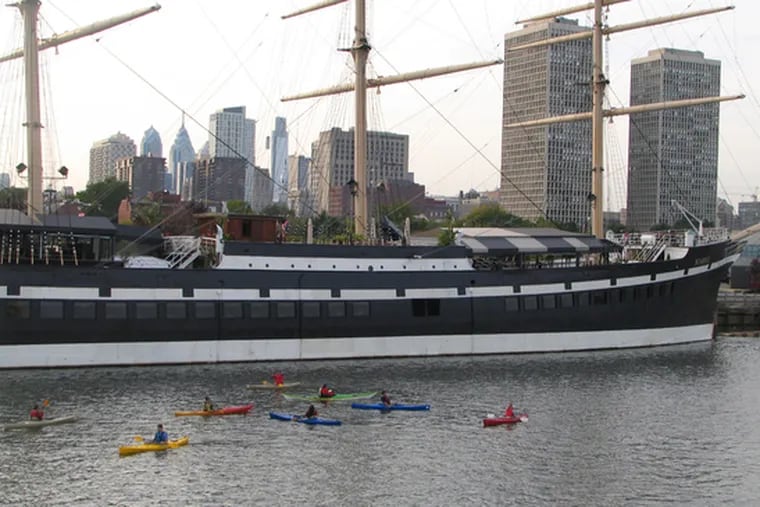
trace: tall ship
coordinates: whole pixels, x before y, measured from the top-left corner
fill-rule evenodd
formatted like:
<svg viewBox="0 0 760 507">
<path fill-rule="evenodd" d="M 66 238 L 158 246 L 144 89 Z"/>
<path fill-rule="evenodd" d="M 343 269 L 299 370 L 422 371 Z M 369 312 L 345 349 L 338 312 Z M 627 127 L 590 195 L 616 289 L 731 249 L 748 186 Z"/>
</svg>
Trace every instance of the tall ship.
<svg viewBox="0 0 760 507">
<path fill-rule="evenodd" d="M 712 340 L 718 288 L 740 251 L 724 230 L 710 230 L 617 236 L 602 231 L 601 124 L 605 116 L 627 112 L 602 110 L 605 78 L 601 71 L 602 37 L 611 30 L 602 26 L 602 8 L 619 0 L 594 1 L 594 28 L 577 37 L 592 37 L 594 54 L 594 110 L 582 118 L 557 118 L 561 121 L 591 120 L 594 134 L 591 235 L 544 228 L 522 229 L 462 228 L 451 231 L 456 241 L 446 246 L 330 245 L 228 241 L 216 226 L 204 237 L 167 238 L 162 259 L 126 259 L 115 256 L 120 230 L 105 218 L 38 214 L 42 208 L 39 104 L 30 98 L 27 104 L 28 164 L 30 173 L 29 213 L 0 210 L 0 368 L 56 367 L 524 353 L 593 350 L 677 344 Z M 355 180 L 360 189 L 366 187 L 366 89 L 370 87 L 460 70 L 455 68 L 419 72 L 412 76 L 366 79 L 364 67 L 370 47 L 364 28 L 364 0 L 356 0 L 355 38 L 351 50 L 356 66 L 356 97 Z M 30 70 L 36 65 L 36 0 L 19 1 L 27 29 L 23 52 Z M 358 194 L 355 217 L 357 234 L 368 230 L 367 204 Z M 662 108 L 727 100 L 718 97 L 658 104 Z M 35 72 L 27 70 L 27 94 L 40 96 Z M 589 9 L 585 6 L 534 19 L 539 20 Z M 346 1 L 328 0 L 315 9 Z"/>
</svg>

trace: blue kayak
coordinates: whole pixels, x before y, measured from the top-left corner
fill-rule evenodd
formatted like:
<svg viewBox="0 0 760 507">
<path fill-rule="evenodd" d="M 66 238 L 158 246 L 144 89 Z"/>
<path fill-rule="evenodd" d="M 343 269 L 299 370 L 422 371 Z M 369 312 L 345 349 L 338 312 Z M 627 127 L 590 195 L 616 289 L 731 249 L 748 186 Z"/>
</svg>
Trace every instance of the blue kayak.
<svg viewBox="0 0 760 507">
<path fill-rule="evenodd" d="M 340 420 L 328 419 L 317 417 L 306 418 L 302 416 L 294 414 L 289 414 L 270 412 L 269 414 L 270 418 L 278 420 L 298 422 L 300 423 L 312 425 L 332 425 L 336 426 L 342 424 Z"/>
<path fill-rule="evenodd" d="M 413 405 L 405 404 L 396 404 L 394 403 L 389 406 L 379 403 L 368 404 L 362 403 L 352 403 L 350 408 L 356 409 L 389 411 L 393 410 L 414 411 L 426 411 L 430 410 L 430 405 L 424 404 Z"/>
</svg>

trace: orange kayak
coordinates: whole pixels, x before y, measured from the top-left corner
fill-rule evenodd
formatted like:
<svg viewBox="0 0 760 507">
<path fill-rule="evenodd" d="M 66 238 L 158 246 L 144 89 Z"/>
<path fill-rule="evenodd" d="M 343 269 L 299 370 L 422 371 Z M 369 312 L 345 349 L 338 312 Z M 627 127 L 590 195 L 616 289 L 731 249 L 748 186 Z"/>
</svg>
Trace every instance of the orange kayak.
<svg viewBox="0 0 760 507">
<path fill-rule="evenodd" d="M 249 404 L 245 405 L 224 407 L 220 409 L 209 411 L 197 410 L 199 411 L 176 411 L 174 416 L 221 416 L 241 414 L 244 415 L 251 411 L 253 407 L 253 404 Z"/>
</svg>

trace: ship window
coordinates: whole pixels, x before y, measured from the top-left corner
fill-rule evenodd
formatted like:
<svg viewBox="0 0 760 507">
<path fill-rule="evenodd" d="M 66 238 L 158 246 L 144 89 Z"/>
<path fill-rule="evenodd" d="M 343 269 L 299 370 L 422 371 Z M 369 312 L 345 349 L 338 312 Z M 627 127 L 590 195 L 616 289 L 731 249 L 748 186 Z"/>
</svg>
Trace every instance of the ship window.
<svg viewBox="0 0 760 507">
<path fill-rule="evenodd" d="M 523 299 L 523 307 L 525 311 L 532 311 L 538 309 L 538 301 L 536 296 L 525 296 Z"/>
<path fill-rule="evenodd" d="M 302 305 L 302 314 L 304 318 L 320 318 L 320 302 L 303 302 Z"/>
<path fill-rule="evenodd" d="M 559 306 L 563 308 L 572 308 L 573 306 L 573 295 L 570 293 L 564 293 L 566 294 L 561 294 L 559 297 Z"/>
<path fill-rule="evenodd" d="M 340 318 L 345 317 L 346 313 L 345 304 L 342 302 L 329 302 L 327 306 L 328 312 L 328 317 Z"/>
<path fill-rule="evenodd" d="M 222 307 L 223 313 L 223 317 L 226 319 L 243 319 L 243 314 L 242 303 L 238 302 L 225 302 Z"/>
<path fill-rule="evenodd" d="M 135 304 L 135 318 L 142 320 L 149 320 L 157 318 L 157 304 L 152 302 L 139 302 Z"/>
<path fill-rule="evenodd" d="M 515 312 L 519 310 L 519 299 L 516 297 L 508 297 L 505 301 L 505 308 L 507 312 Z"/>
<path fill-rule="evenodd" d="M 265 302 L 253 302 L 249 304 L 250 317 L 253 319 L 265 319 L 269 318 L 269 303 Z"/>
<path fill-rule="evenodd" d="M 295 318 L 295 304 L 292 302 L 280 302 L 276 304 L 276 312 L 278 318 Z"/>
<path fill-rule="evenodd" d="M 351 302 L 351 312 L 352 316 L 357 317 L 368 317 L 370 314 L 370 309 L 369 302 Z"/>
<path fill-rule="evenodd" d="M 541 295 L 542 301 L 542 305 L 544 309 L 552 309 L 556 308 L 556 300 L 554 295 L 543 295 L 542 297 Z"/>
<path fill-rule="evenodd" d="M 603 305 L 607 304 L 607 292 L 605 291 L 598 291 L 600 292 L 596 292 L 592 293 L 592 300 L 594 305 Z"/>
<path fill-rule="evenodd" d="M 74 319 L 87 319 L 85 320 L 95 319 L 95 302 L 74 302 L 73 307 L 73 312 L 72 314 Z"/>
<path fill-rule="evenodd" d="M 187 319 L 187 311 L 186 304 L 182 302 L 167 302 L 166 305 L 166 319 Z"/>
<path fill-rule="evenodd" d="M 212 319 L 216 317 L 215 306 L 215 302 L 195 302 L 195 319 Z"/>
<path fill-rule="evenodd" d="M 111 320 L 123 319 L 127 319 L 127 304 L 123 302 L 112 302 L 108 303 L 105 303 L 105 318 Z"/>
<path fill-rule="evenodd" d="M 63 301 L 40 301 L 40 319 L 63 319 Z"/>
<path fill-rule="evenodd" d="M 416 299 L 412 301 L 412 309 L 413 315 L 417 317 L 430 316 L 436 316 L 440 315 L 440 300 L 436 299 Z"/>
<path fill-rule="evenodd" d="M 6 308 L 5 313 L 6 317 L 10 319 L 30 319 L 30 302 L 26 300 L 9 300 L 6 304 Z"/>
</svg>

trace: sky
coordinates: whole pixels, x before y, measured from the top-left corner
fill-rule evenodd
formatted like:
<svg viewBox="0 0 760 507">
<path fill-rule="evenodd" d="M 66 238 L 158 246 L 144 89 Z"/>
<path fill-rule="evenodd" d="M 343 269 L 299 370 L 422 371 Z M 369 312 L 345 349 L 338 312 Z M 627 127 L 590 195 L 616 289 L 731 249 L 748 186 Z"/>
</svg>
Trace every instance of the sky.
<svg viewBox="0 0 760 507">
<path fill-rule="evenodd" d="M 280 16 L 319 2 L 311 0 L 164 0 L 157 12 L 99 34 L 44 51 L 41 60 L 45 93 L 43 113 L 46 175 L 65 164 L 70 170 L 69 180 L 49 183 L 83 189 L 87 183 L 90 146 L 95 142 L 122 131 L 138 143 L 151 125 L 160 133 L 166 157 L 185 113 L 185 123 L 196 150 L 208 139 L 208 115 L 222 108 L 245 105 L 248 117 L 257 120 L 256 164 L 270 167 L 266 140 L 278 115 L 288 119 L 290 154 L 308 155 L 318 132 L 336 126 L 348 129 L 353 123 L 353 100 L 350 94 L 282 103 L 283 96 L 351 81 L 350 54 L 335 49 L 351 46 L 353 18 L 350 2 L 284 21 Z M 490 190 L 499 186 L 503 67 L 499 66 L 387 87 L 368 93 L 368 128 L 410 135 L 410 170 L 431 195 L 453 195 L 464 189 Z M 734 11 L 613 35 L 606 49 L 609 82 L 608 95 L 613 106 L 626 105 L 629 97 L 630 61 L 660 46 L 702 51 L 707 58 L 722 60 L 721 94 L 746 94 L 745 100 L 721 104 L 718 195 L 734 205 L 758 193 L 760 147 L 760 60 L 754 52 L 760 49 L 760 1 L 736 0 Z M 586 0 L 368 0 L 371 75 L 389 75 L 425 68 L 503 58 L 503 34 L 519 29 L 517 20 L 582 3 Z M 20 62 L 0 64 L 0 172 L 9 172 L 24 156 L 22 93 Z M 150 0 L 41 0 L 41 33 L 43 37 L 151 5 Z M 628 119 L 618 117 L 606 132 L 606 210 L 624 207 L 628 129 Z M 612 26 L 686 11 L 730 5 L 727 0 L 635 0 L 610 7 L 608 23 Z M 0 54 L 21 46 L 21 23 L 17 9 L 0 7 Z M 590 12 L 571 16 L 588 26 Z M 14 184 L 26 186 L 14 175 Z"/>
</svg>

